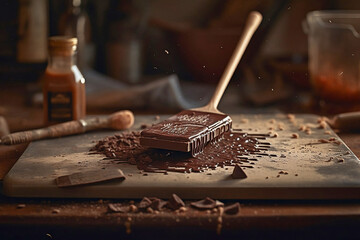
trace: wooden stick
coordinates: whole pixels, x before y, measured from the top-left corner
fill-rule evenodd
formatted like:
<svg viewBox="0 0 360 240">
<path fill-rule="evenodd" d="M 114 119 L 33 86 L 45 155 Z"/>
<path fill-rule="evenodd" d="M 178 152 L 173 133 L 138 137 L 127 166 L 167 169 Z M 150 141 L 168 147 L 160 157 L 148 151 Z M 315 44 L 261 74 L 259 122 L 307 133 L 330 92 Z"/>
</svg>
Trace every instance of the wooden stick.
<svg viewBox="0 0 360 240">
<path fill-rule="evenodd" d="M 106 117 L 97 117 L 85 119 L 76 120 L 62 123 L 51 126 L 44 128 L 34 130 L 19 132 L 7 135 L 1 138 L 1 143 L 9 145 L 22 143 L 42 139 L 49 138 L 53 138 L 70 135 L 78 134 L 97 129 L 111 128 L 117 130 L 123 130 L 129 128 L 133 125 L 134 121 L 134 116 L 132 112 L 127 110 L 117 112 Z"/>
<path fill-rule="evenodd" d="M 218 112 L 217 107 L 224 92 L 232 76 L 250 41 L 254 33 L 260 24 L 262 20 L 262 15 L 258 12 L 254 11 L 249 14 L 247 19 L 245 27 L 232 56 L 223 73 L 212 97 L 212 98 L 207 105 L 202 108 L 195 109 L 201 111 Z"/>
</svg>

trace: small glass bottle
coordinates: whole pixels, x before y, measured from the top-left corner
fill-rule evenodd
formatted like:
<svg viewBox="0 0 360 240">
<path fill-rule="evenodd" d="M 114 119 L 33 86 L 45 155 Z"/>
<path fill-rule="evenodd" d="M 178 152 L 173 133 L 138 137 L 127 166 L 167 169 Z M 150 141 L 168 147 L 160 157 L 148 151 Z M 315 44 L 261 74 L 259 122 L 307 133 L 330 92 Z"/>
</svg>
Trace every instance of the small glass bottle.
<svg viewBox="0 0 360 240">
<path fill-rule="evenodd" d="M 49 55 L 48 64 L 43 77 L 43 95 L 44 119 L 45 125 L 48 125 L 61 122 L 80 119 L 86 116 L 85 80 L 81 73 L 76 65 L 76 58 L 77 38 L 74 38 L 62 36 L 49 37 Z"/>
</svg>

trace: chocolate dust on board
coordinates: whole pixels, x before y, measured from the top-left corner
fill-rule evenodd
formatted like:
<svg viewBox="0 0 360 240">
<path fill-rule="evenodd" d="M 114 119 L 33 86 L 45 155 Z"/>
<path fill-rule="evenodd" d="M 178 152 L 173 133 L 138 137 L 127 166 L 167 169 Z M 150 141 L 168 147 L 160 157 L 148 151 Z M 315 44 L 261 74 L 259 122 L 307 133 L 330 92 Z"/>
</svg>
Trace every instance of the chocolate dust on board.
<svg viewBox="0 0 360 240">
<path fill-rule="evenodd" d="M 209 143 L 202 152 L 193 157 L 190 153 L 150 148 L 146 147 L 140 145 L 140 131 L 134 131 L 132 132 L 125 132 L 107 137 L 97 142 L 95 146 L 89 150 L 91 153 L 96 154 L 100 153 L 107 157 L 102 160 L 109 160 L 115 163 L 127 163 L 137 165 L 137 168 L 146 172 L 157 172 L 161 173 L 174 172 L 190 173 L 191 172 L 203 172 L 210 169 L 214 169 L 218 167 L 231 166 L 239 163 L 243 167 L 252 168 L 258 157 L 269 155 L 266 152 L 270 146 L 270 143 L 264 141 L 270 135 L 264 134 L 249 134 L 238 131 L 230 131 L 225 133 L 219 138 Z"/>
</svg>

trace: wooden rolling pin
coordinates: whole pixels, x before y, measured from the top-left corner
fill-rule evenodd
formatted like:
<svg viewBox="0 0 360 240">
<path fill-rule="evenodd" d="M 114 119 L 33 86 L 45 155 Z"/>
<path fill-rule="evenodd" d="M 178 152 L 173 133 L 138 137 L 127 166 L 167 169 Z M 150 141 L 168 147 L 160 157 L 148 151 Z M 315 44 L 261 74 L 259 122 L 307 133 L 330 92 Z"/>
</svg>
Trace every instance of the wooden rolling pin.
<svg viewBox="0 0 360 240">
<path fill-rule="evenodd" d="M 134 116 L 132 112 L 127 110 L 116 112 L 106 117 L 97 117 L 85 119 L 76 120 L 62 123 L 51 126 L 44 128 L 33 130 L 14 133 L 3 136 L 0 140 L 0 143 L 9 145 L 22 143 L 42 139 L 49 138 L 53 138 L 70 135 L 78 134 L 97 129 L 102 129 L 106 128 L 118 130 L 122 130 L 130 128 L 134 122 Z"/>
</svg>

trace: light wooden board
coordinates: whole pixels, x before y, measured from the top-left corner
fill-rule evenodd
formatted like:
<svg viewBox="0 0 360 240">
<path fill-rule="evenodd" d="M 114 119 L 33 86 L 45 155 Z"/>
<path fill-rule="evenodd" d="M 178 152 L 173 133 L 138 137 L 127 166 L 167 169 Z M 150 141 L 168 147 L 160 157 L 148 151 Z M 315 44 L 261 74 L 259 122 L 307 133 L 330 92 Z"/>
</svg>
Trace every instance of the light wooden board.
<svg viewBox="0 0 360 240">
<path fill-rule="evenodd" d="M 28 148 L 4 179 L 3 190 L 6 195 L 16 197 L 87 198 L 141 198 L 145 196 L 152 196 L 167 198 L 174 192 L 184 199 L 195 199 L 209 197 L 220 199 L 349 199 L 360 198 L 360 162 L 356 157 L 329 127 L 322 129 L 317 128 L 317 116 L 311 115 L 297 115 L 294 123 L 286 115 L 238 115 L 232 116 L 234 128 L 241 128 L 252 133 L 267 133 L 274 130 L 279 136 L 275 138 L 270 138 L 266 140 L 272 144 L 268 153 L 277 155 L 276 157 L 264 156 L 253 162 L 253 168 L 245 169 L 248 179 L 231 179 L 232 167 L 219 168 L 201 173 L 193 173 L 187 174 L 170 172 L 166 175 L 159 173 L 149 173 L 145 177 L 134 165 L 124 164 L 116 164 L 103 160 L 104 156 L 100 155 L 89 155 L 88 151 L 98 140 L 116 133 L 111 131 L 99 132 L 94 132 L 82 135 L 40 141 L 31 143 Z M 123 181 L 114 181 L 89 185 L 66 188 L 60 188 L 56 186 L 55 179 L 60 176 L 71 174 L 75 172 L 95 170 L 102 171 L 103 168 L 121 168 L 127 178 Z M 155 116 L 136 116 L 135 130 L 142 124 L 155 122 Z M 328 139 L 333 136 L 342 143 L 338 145 L 333 143 L 315 144 L 320 139 Z M 298 130 L 299 126 L 306 124 L 313 130 L 310 135 Z M 294 132 L 300 135 L 298 139 L 290 138 Z M 163 120 L 169 116 L 160 116 Z M 288 174 L 279 174 L 282 170 Z"/>
</svg>

